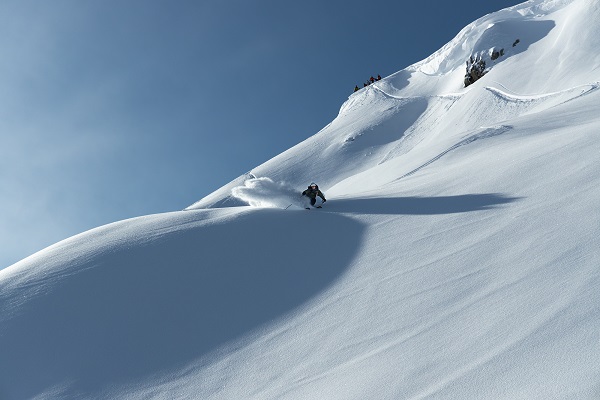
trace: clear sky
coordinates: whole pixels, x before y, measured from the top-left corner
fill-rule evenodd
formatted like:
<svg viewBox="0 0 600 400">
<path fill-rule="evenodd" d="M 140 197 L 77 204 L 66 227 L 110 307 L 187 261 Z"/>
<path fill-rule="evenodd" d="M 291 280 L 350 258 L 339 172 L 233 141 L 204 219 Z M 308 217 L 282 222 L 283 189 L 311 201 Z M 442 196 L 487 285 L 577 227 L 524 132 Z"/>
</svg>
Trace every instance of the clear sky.
<svg viewBox="0 0 600 400">
<path fill-rule="evenodd" d="M 183 209 L 233 179 L 319 131 L 334 118 L 356 83 L 360 86 L 370 75 L 387 76 L 423 59 L 452 39 L 465 25 L 486 14 L 521 2 L 517 0 L 474 0 L 366 1 L 205 0 L 201 1 L 141 0 L 58 0 L 54 1 L 2 0 L 0 10 L 0 269 L 60 240 L 97 226 L 135 216 Z"/>
</svg>

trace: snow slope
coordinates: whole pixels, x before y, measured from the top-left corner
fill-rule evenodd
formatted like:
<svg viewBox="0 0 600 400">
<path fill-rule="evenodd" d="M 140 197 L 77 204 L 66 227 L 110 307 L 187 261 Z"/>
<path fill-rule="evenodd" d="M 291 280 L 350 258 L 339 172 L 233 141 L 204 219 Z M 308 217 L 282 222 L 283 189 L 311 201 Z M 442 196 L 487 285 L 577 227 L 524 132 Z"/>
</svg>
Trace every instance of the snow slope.
<svg viewBox="0 0 600 400">
<path fill-rule="evenodd" d="M 430 57 L 351 95 L 335 120 L 313 136 L 182 211 L 117 222 L 71 237 L 0 272 L 0 399 L 58 398 L 339 399 L 600 399 L 600 142 L 599 138 L 600 4 L 592 0 L 534 0 L 485 16 L 466 27 L 452 41 Z M 465 58 L 509 43 L 510 47 L 483 78 L 467 88 L 462 86 Z M 322 210 L 306 212 L 298 192 L 316 180 L 329 199 Z"/>
</svg>

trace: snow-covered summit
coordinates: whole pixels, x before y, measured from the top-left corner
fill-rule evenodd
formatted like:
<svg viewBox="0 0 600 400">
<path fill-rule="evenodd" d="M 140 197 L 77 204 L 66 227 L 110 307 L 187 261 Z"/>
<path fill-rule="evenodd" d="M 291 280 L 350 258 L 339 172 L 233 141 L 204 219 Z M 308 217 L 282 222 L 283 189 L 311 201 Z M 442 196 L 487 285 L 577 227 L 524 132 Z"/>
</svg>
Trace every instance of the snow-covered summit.
<svg viewBox="0 0 600 400">
<path fill-rule="evenodd" d="M 74 236 L 0 271 L 0 399 L 62 398 L 333 399 L 597 399 L 600 395 L 600 208 L 600 111 L 599 2 L 592 0 L 534 0 L 479 18 L 432 56 L 349 96 L 336 119 L 312 137 L 245 174 L 183 211 L 120 221 Z M 493 48 L 506 49 L 481 79 L 464 88 L 465 59 Z M 304 211 L 299 193 L 315 180 L 329 199 L 322 210 Z"/>
<path fill-rule="evenodd" d="M 463 65 L 470 55 L 485 52 L 494 47 L 503 48 L 511 53 L 522 52 L 530 45 L 543 38 L 554 25 L 551 19 L 546 19 L 547 16 L 570 4 L 571 0 L 556 1 L 532 0 L 485 16 L 473 22 L 461 30 L 456 37 L 428 58 L 409 67 L 408 69 L 421 72 L 428 75 L 441 75 L 449 73 Z M 517 39 L 525 44 L 511 51 Z"/>
</svg>

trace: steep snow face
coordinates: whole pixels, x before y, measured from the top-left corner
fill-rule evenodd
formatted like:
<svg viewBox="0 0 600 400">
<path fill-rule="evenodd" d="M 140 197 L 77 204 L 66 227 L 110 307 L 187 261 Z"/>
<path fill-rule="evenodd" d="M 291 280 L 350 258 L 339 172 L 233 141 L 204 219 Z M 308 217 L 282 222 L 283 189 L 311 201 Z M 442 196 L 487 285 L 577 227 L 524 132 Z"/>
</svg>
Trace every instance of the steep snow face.
<svg viewBox="0 0 600 400">
<path fill-rule="evenodd" d="M 600 141 L 599 38 L 600 7 L 596 0 L 535 0 L 491 14 L 471 24 L 433 56 L 351 95 L 335 120 L 312 137 L 267 162 L 183 211 L 117 222 L 70 238 L 0 271 L 0 398 L 58 398 L 343 399 L 598 399 L 600 395 L 600 251 Z M 463 88 L 464 57 L 511 40 L 516 31 L 521 42 L 474 84 Z M 317 182 L 329 200 L 321 210 L 302 210 L 301 192 L 311 180 Z"/>
<path fill-rule="evenodd" d="M 338 117 L 316 135 L 258 167 L 189 207 L 195 209 L 219 206 L 248 205 L 248 201 L 232 196 L 232 189 L 243 184 L 250 177 L 267 177 L 295 188 L 300 192 L 310 181 L 317 181 L 324 190 L 349 177 L 412 151 L 419 143 L 428 144 L 447 136 L 464 135 L 502 124 L 507 120 L 566 101 L 596 89 L 600 60 L 596 50 L 600 45 L 597 24 L 588 22 L 600 16 L 598 3 L 587 0 L 564 0 L 560 1 L 531 1 L 485 16 L 466 27 L 450 42 L 430 57 L 353 94 L 342 106 Z M 487 56 L 489 73 L 474 85 L 464 88 L 465 61 L 473 54 Z M 504 55 L 494 61 L 489 61 L 492 49 L 504 49 Z M 580 38 L 586 39 L 584 43 L 574 43 Z"/>
<path fill-rule="evenodd" d="M 365 90 L 351 97 L 343 106 L 338 117 L 314 136 L 253 170 L 244 177 L 238 179 L 188 208 L 195 209 L 232 204 L 239 205 L 239 200 L 232 199 L 231 190 L 237 186 L 243 186 L 244 179 L 266 177 L 297 189 L 297 196 L 310 182 L 315 181 L 323 188 L 329 187 L 344 178 L 350 176 L 360 170 L 376 165 L 384 158 L 386 153 L 395 147 L 404 134 L 426 110 L 429 100 L 425 98 L 396 98 L 385 93 L 373 85 Z"/>
</svg>

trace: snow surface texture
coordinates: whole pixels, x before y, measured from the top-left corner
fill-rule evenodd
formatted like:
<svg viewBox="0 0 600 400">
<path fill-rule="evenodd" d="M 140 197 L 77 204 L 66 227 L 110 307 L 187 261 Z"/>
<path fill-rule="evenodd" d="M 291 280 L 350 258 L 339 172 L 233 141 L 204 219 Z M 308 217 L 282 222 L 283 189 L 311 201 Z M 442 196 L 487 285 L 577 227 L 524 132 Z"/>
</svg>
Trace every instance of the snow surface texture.
<svg viewBox="0 0 600 400">
<path fill-rule="evenodd" d="M 71 237 L 0 272 L 0 399 L 97 398 L 298 399 L 600 399 L 600 120 L 600 55 L 600 4 L 595 0 L 534 0 L 485 16 L 466 27 L 452 41 L 430 57 L 351 95 L 334 121 L 313 136 L 182 211 L 117 222 Z M 469 55 L 511 42 L 521 40 L 476 83 L 463 89 L 464 62 Z M 288 207 L 313 180 L 327 193 L 327 206 L 315 213 Z"/>
</svg>

